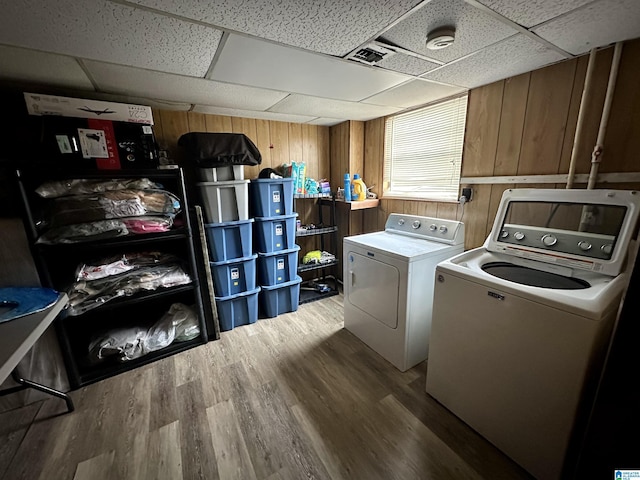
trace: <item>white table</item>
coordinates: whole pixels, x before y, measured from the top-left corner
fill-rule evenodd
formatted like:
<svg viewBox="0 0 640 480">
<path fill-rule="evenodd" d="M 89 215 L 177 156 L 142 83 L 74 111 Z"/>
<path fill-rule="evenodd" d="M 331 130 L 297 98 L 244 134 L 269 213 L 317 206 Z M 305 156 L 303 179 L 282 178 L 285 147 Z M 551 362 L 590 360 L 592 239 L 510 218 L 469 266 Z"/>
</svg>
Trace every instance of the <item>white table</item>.
<svg viewBox="0 0 640 480">
<path fill-rule="evenodd" d="M 45 331 L 62 310 L 69 300 L 65 293 L 61 293 L 56 302 L 47 309 L 0 324 L 0 383 L 10 376 L 20 385 L 0 391 L 0 396 L 10 394 L 28 388 L 32 388 L 39 391 L 64 399 L 69 412 L 74 411 L 74 406 L 70 397 L 65 393 L 23 378 L 17 374 L 15 369 L 19 362 Z"/>
</svg>

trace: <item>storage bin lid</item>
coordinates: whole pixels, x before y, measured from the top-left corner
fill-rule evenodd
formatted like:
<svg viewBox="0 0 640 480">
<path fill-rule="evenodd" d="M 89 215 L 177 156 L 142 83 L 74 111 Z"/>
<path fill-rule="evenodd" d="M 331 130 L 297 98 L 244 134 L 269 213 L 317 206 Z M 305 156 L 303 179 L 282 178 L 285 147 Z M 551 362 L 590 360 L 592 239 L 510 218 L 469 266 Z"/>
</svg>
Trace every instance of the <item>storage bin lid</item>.
<svg viewBox="0 0 640 480">
<path fill-rule="evenodd" d="M 204 224 L 205 229 L 206 228 L 219 228 L 224 227 L 235 226 L 254 222 L 254 218 L 248 218 L 250 219 L 242 220 L 238 220 L 216 223 L 212 223 Z"/>
<path fill-rule="evenodd" d="M 226 265 L 237 263 L 239 263 L 252 260 L 257 258 L 258 256 L 257 254 L 253 254 L 250 256 L 237 258 L 225 260 L 226 261 L 212 262 L 214 261 L 209 262 L 211 265 L 216 267 Z"/>
<path fill-rule="evenodd" d="M 292 248 L 288 249 L 270 252 L 265 253 L 261 252 L 258 252 L 257 255 L 262 258 L 263 257 L 275 256 L 280 255 L 284 255 L 299 251 L 301 246 L 295 245 Z"/>
<path fill-rule="evenodd" d="M 274 221 L 281 220 L 285 220 L 289 218 L 294 218 L 298 216 L 298 213 L 293 213 L 293 214 L 268 217 L 254 217 L 255 221 L 258 222 Z"/>
<path fill-rule="evenodd" d="M 300 276 L 296 276 L 296 279 L 291 281 L 270 286 L 262 285 L 264 286 L 260 287 L 266 291 L 276 290 L 282 288 L 289 287 L 293 286 L 302 282 L 302 278 Z"/>
<path fill-rule="evenodd" d="M 294 179 L 291 177 L 284 177 L 282 178 L 273 179 L 267 178 L 259 178 L 253 179 L 252 178 L 251 183 L 271 183 L 275 184 L 287 182 L 293 182 Z"/>
<path fill-rule="evenodd" d="M 256 287 L 256 289 L 238 293 L 234 294 L 224 297 L 214 297 L 216 302 L 217 301 L 222 302 L 248 296 L 257 294 L 261 291 L 261 287 Z"/>
<path fill-rule="evenodd" d="M 197 182 L 196 185 L 198 186 L 205 187 L 209 187 L 209 186 L 213 187 L 232 186 L 242 184 L 247 184 L 251 181 L 247 179 L 245 180 L 234 180 L 214 182 Z"/>
</svg>

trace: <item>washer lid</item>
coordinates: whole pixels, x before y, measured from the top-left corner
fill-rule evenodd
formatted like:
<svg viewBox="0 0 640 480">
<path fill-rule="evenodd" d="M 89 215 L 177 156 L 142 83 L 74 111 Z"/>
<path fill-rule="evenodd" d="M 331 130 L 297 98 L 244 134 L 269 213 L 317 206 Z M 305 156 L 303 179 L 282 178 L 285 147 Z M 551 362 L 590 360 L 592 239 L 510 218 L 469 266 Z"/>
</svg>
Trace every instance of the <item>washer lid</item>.
<svg viewBox="0 0 640 480">
<path fill-rule="evenodd" d="M 509 189 L 504 192 L 492 230 L 484 245 L 487 250 L 517 257 L 615 276 L 622 271 L 630 240 L 640 213 L 640 192 L 619 190 Z"/>
<path fill-rule="evenodd" d="M 388 255 L 394 256 L 406 261 L 414 261 L 429 255 L 443 252 L 448 249 L 457 248 L 452 246 L 419 238 L 384 231 L 347 237 L 344 238 L 345 244 L 349 243 L 369 249 L 379 251 Z"/>
</svg>

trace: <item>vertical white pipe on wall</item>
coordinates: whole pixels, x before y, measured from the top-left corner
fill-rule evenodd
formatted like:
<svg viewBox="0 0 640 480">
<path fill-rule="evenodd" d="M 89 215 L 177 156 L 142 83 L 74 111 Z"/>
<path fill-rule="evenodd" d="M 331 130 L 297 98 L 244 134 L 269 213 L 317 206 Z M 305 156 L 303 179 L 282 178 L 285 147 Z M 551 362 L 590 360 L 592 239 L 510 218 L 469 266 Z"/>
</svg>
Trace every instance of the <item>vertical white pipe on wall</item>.
<svg viewBox="0 0 640 480">
<path fill-rule="evenodd" d="M 587 189 L 593 189 L 595 185 L 602 153 L 604 141 L 612 103 L 622 50 L 623 42 L 618 42 L 615 46 L 603 109 L 596 144 L 592 153 L 591 168 L 588 181 Z"/>
<path fill-rule="evenodd" d="M 595 66 L 596 48 L 590 50 L 590 52 L 586 74 L 579 109 L 576 128 L 569 167 L 566 189 L 572 189 L 575 173 L 577 157 L 578 147 L 582 139 L 582 135 L 585 115 L 586 107 L 591 96 L 592 82 L 593 75 L 595 71 Z"/>
</svg>

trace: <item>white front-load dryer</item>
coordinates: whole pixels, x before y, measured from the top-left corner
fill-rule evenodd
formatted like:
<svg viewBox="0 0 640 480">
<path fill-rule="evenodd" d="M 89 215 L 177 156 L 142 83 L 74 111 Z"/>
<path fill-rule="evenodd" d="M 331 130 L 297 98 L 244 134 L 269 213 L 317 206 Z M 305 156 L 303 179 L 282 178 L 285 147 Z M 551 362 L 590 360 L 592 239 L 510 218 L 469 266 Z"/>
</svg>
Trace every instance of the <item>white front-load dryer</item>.
<svg viewBox="0 0 640 480">
<path fill-rule="evenodd" d="M 387 220 L 385 231 L 346 237 L 343 245 L 344 327 L 401 371 L 405 371 L 426 359 L 428 351 L 435 266 L 440 262 L 463 251 L 464 228 L 462 223 L 448 220 L 398 214 L 391 214 Z"/>
</svg>

